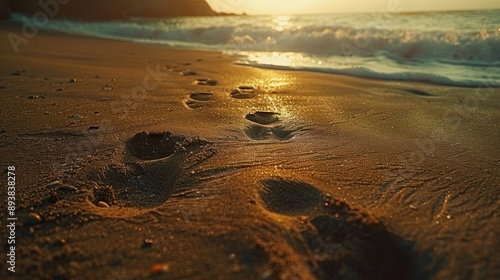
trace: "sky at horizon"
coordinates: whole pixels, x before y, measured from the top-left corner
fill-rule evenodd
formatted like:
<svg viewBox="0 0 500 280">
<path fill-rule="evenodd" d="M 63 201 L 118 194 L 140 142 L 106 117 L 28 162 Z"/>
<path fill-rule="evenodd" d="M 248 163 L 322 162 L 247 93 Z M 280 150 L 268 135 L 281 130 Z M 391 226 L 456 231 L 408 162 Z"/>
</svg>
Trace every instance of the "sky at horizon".
<svg viewBox="0 0 500 280">
<path fill-rule="evenodd" d="M 500 1 L 494 0 L 477 0 L 473 1 L 467 0 L 338 0 L 334 1 L 330 0 L 253 0 L 249 1 L 245 0 L 206 0 L 213 9 L 218 12 L 257 14 L 303 14 L 326 13 L 345 13 L 368 12 L 401 12 L 424 11 L 466 10 L 485 9 L 500 9 Z"/>
</svg>

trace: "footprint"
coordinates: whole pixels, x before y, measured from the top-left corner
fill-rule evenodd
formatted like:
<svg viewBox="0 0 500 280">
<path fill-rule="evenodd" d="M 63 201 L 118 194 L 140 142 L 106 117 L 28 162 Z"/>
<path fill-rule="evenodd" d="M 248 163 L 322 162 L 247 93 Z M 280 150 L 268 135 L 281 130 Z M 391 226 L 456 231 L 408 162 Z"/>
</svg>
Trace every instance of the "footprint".
<svg viewBox="0 0 500 280">
<path fill-rule="evenodd" d="M 292 181 L 279 178 L 275 179 L 270 179 L 261 181 L 263 188 L 258 192 L 264 204 L 265 208 L 272 212 L 283 214 L 291 214 L 289 215 L 304 213 L 309 208 L 320 205 L 325 199 L 324 194 L 312 186 L 304 182 Z"/>
<path fill-rule="evenodd" d="M 198 92 L 196 93 L 191 93 L 189 97 L 194 100 L 199 101 L 209 101 L 213 99 L 214 94 L 210 92 Z"/>
<path fill-rule="evenodd" d="M 167 157 L 171 155 L 176 152 L 179 146 L 185 139 L 184 137 L 176 136 L 173 135 L 169 132 L 151 133 L 144 131 L 137 134 L 126 142 L 126 146 L 129 152 L 134 156 L 140 159 L 145 160 L 153 160 Z"/>
<path fill-rule="evenodd" d="M 297 221 L 305 224 L 300 231 L 300 240 L 292 241 L 290 245 L 296 250 L 297 254 L 307 256 L 306 262 L 309 266 L 310 270 L 319 279 L 386 279 L 390 275 L 390 279 L 407 279 L 410 274 L 410 251 L 402 239 L 392 234 L 376 219 L 367 214 L 325 194 L 313 186 L 304 182 L 280 178 L 262 180 L 259 195 L 264 208 L 270 212 L 292 216 L 301 216 Z"/>
<path fill-rule="evenodd" d="M 196 93 L 193 93 L 189 95 L 188 99 L 184 100 L 184 104 L 189 108 L 191 109 L 200 108 L 206 105 L 205 103 L 212 100 L 214 95 L 212 94 L 214 93 L 206 92 L 200 92 Z"/>
<path fill-rule="evenodd" d="M 406 89 L 404 89 L 403 92 L 404 92 L 420 96 L 429 97 L 434 96 L 434 95 L 426 91 L 418 89 L 410 88 Z"/>
<path fill-rule="evenodd" d="M 188 108 L 193 109 L 200 108 L 206 105 L 204 103 L 192 100 L 185 100 L 184 103 Z"/>
<path fill-rule="evenodd" d="M 194 71 L 190 70 L 187 70 L 180 72 L 180 75 L 185 76 L 195 76 L 198 74 Z"/>
<path fill-rule="evenodd" d="M 205 78 L 199 78 L 195 80 L 194 84 L 198 85 L 207 86 L 216 86 L 218 83 L 218 81 L 216 80 Z"/>
<path fill-rule="evenodd" d="M 269 112 L 257 111 L 257 112 L 250 114 L 246 115 L 246 119 L 259 124 L 266 125 L 267 125 L 278 122 L 279 120 L 277 116 L 281 114 L 274 112 Z"/>
<path fill-rule="evenodd" d="M 101 201 L 111 206 L 115 205 L 145 209 L 154 208 L 164 204 L 172 194 L 182 191 L 191 186 L 190 182 L 193 168 L 213 155 L 215 151 L 210 142 L 197 138 L 191 138 L 180 135 L 174 135 L 170 132 L 153 133 L 141 132 L 132 137 L 126 144 L 127 151 L 139 160 L 122 164 L 107 165 L 105 169 L 95 172 L 89 177 L 90 181 L 94 181 L 96 185 L 87 199 L 96 206 Z"/>
<path fill-rule="evenodd" d="M 268 127 L 257 125 L 252 125 L 250 126 L 246 126 L 244 129 L 245 134 L 252 140 L 265 140 L 274 139 L 282 141 L 292 139 L 295 135 L 296 130 L 290 130 L 285 128 L 284 126 Z"/>
<path fill-rule="evenodd" d="M 234 90 L 230 93 L 230 96 L 237 99 L 249 99 L 255 97 L 257 94 L 256 89 L 254 86 L 244 85 L 240 85 Z"/>
</svg>

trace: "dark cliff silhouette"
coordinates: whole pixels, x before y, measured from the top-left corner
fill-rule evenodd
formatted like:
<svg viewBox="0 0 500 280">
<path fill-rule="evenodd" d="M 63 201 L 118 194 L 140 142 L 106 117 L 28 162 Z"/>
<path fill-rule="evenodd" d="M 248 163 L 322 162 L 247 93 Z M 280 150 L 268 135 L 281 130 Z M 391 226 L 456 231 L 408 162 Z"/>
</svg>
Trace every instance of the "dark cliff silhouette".
<svg viewBox="0 0 500 280">
<path fill-rule="evenodd" d="M 5 0 L 0 0 L 0 20 L 2 19 L 6 19 L 10 18 L 10 10 Z"/>
<path fill-rule="evenodd" d="M 50 1 L 28 0 L 21 1 L 17 0 L 0 0 L 0 18 L 2 13 L 2 3 L 9 5 L 5 7 L 7 17 L 9 8 L 11 12 L 25 14 L 30 16 L 40 11 L 45 12 L 55 18 L 63 18 L 89 20 L 111 20 L 126 19 L 134 17 L 151 18 L 185 17 L 188 16 L 210 16 L 217 15 L 204 0 L 68 0 L 54 0 Z M 41 6 L 39 2 L 46 3 L 52 3 L 45 8 Z M 49 12 L 45 11 L 48 7 Z"/>
</svg>

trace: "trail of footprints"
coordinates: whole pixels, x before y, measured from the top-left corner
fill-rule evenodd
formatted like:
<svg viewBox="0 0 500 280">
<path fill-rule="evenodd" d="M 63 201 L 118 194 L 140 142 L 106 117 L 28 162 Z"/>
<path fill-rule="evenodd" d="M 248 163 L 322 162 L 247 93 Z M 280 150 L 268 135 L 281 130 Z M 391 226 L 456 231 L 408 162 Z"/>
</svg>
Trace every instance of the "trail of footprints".
<svg viewBox="0 0 500 280">
<path fill-rule="evenodd" d="M 279 215 L 295 218 L 301 224 L 299 237 L 291 236 L 287 242 L 299 256 L 307 256 L 309 269 L 319 279 L 385 279 L 389 276 L 394 279 L 406 279 L 409 271 L 408 252 L 398 239 L 387 231 L 383 224 L 364 212 L 352 208 L 346 203 L 333 198 L 315 187 L 305 182 L 277 177 L 261 180 L 257 192 L 258 200 L 263 209 L 274 216 Z M 144 209 L 151 209 L 161 206 L 174 194 L 190 187 L 196 180 L 188 184 L 194 168 L 216 153 L 210 142 L 199 138 L 192 138 L 167 132 L 143 132 L 136 134 L 125 142 L 125 151 L 131 160 L 127 160 L 122 164 L 107 165 L 105 169 L 88 171 L 83 181 L 94 182 L 95 186 L 88 193 L 87 201 L 94 205 L 95 210 L 104 207 L 117 209 L 127 214 L 131 208 Z M 280 112 L 256 111 L 245 116 L 246 121 L 253 123 L 245 127 L 245 132 L 250 139 L 257 140 L 273 139 L 284 140 L 293 138 L 295 132 L 280 124 Z M 190 94 L 184 102 L 188 108 L 193 109 L 202 107 L 215 98 L 213 92 L 196 92 Z M 256 265 L 264 265 L 270 253 L 263 247 L 256 247 L 245 254 L 262 261 L 255 262 Z M 255 94 L 255 87 L 241 86 L 229 95 L 238 99 L 252 98 Z M 193 75 L 194 71 L 182 69 L 174 69 L 184 75 Z M 107 210 L 97 212 L 105 214 Z M 280 280 L 287 278 L 277 276 Z"/>
<path fill-rule="evenodd" d="M 406 279 L 409 271 L 408 250 L 401 245 L 401 241 L 386 230 L 384 225 L 371 216 L 325 194 L 315 187 L 304 182 L 280 178 L 272 178 L 261 181 L 261 187 L 258 193 L 263 208 L 272 213 L 280 215 L 300 217 L 300 221 L 305 224 L 300 233 L 301 240 L 291 243 L 299 255 L 308 256 L 309 269 L 319 279 L 385 279 L 389 274 L 395 279 Z M 249 124 L 244 126 L 243 132 L 252 140 L 288 140 L 293 138 L 296 130 L 291 130 L 281 124 L 281 113 L 269 111 L 256 111 L 248 114 L 244 117 Z M 186 106 L 191 109 L 203 107 L 206 102 L 210 102 L 215 95 L 211 92 L 197 92 L 189 95 L 185 102 Z M 254 86 L 246 85 L 240 85 L 229 94 L 232 99 L 252 99 L 258 95 L 258 91 Z M 194 83 L 203 86 L 212 86 L 217 84 L 208 79 L 197 79 Z M 263 259 L 267 259 L 265 249 L 260 249 L 259 253 Z"/>
<path fill-rule="evenodd" d="M 245 125 L 243 131 L 251 140 L 267 140 L 272 139 L 282 141 L 292 139 L 295 135 L 296 130 L 287 129 L 284 125 L 273 125 L 280 122 L 280 113 L 276 112 L 256 111 L 245 116 L 245 119 L 252 123 L 249 125 Z M 214 100 L 214 93 L 210 91 L 201 91 L 199 92 L 193 92 L 183 100 L 184 105 L 189 109 L 196 109 L 204 107 Z M 258 95 L 258 89 L 251 85 L 240 85 L 229 93 L 230 97 L 237 99 L 252 99 Z M 192 83 L 201 86 L 216 86 L 219 81 L 207 78 L 198 78 Z M 175 67 L 169 67 L 171 71 L 178 72 L 183 76 L 193 76 L 198 74 L 196 72 L 185 68 L 179 68 L 177 64 Z M 187 66 L 192 65 L 189 63 L 185 63 L 180 66 Z"/>
</svg>

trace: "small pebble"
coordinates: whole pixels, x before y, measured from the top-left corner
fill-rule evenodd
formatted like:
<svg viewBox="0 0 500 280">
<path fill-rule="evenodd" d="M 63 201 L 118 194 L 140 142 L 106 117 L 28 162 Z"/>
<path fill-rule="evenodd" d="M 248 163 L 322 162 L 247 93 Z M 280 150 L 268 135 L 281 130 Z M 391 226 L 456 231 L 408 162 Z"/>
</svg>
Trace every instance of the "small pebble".
<svg viewBox="0 0 500 280">
<path fill-rule="evenodd" d="M 70 83 L 77 83 L 78 81 L 78 79 L 72 78 L 74 79 L 70 79 L 69 82 Z"/>
<path fill-rule="evenodd" d="M 61 88 L 59 88 L 55 91 L 63 91 L 65 89 Z"/>
<path fill-rule="evenodd" d="M 91 126 L 87 129 L 90 130 L 97 130 L 101 127 L 97 126 Z"/>
<path fill-rule="evenodd" d="M 52 181 L 46 185 L 47 188 L 51 188 L 57 186 L 61 183 L 59 180 L 56 180 Z"/>
<path fill-rule="evenodd" d="M 29 213 L 25 218 L 25 221 L 24 225 L 27 226 L 34 226 L 42 223 L 42 219 L 40 215 L 36 213 L 32 212 L 33 213 Z"/>
<path fill-rule="evenodd" d="M 170 264 L 166 263 L 162 264 L 154 264 L 151 268 L 151 274 L 161 274 L 169 271 L 170 267 Z"/>
<path fill-rule="evenodd" d="M 59 239 L 55 241 L 55 245 L 62 246 L 66 245 L 67 241 L 65 239 L 61 238 L 62 239 Z"/>
<path fill-rule="evenodd" d="M 78 114 L 74 114 L 69 117 L 71 118 L 78 119 L 82 118 L 82 116 Z"/>
<path fill-rule="evenodd" d="M 150 248 L 154 242 L 154 240 L 152 239 L 145 239 L 142 246 L 143 249 L 148 248 Z"/>
<path fill-rule="evenodd" d="M 98 207 L 105 208 L 110 208 L 110 205 L 105 202 L 101 201 L 99 201 L 97 205 Z"/>
<path fill-rule="evenodd" d="M 233 253 L 228 256 L 228 261 L 230 262 L 234 262 L 236 259 L 236 255 Z"/>
</svg>

